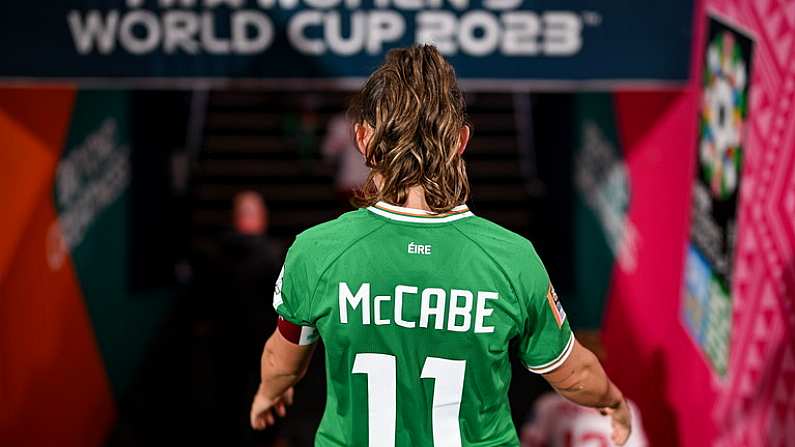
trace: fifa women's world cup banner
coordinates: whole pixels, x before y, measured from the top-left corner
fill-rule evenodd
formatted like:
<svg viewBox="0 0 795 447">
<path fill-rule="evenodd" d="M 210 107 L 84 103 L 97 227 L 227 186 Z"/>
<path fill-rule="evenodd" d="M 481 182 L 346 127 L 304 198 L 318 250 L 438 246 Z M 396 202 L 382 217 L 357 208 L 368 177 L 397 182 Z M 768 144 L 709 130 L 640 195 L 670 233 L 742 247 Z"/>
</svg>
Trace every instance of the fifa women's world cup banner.
<svg viewBox="0 0 795 447">
<path fill-rule="evenodd" d="M 0 81 L 75 80 L 90 84 L 125 81 L 127 85 L 156 81 L 167 84 L 179 80 L 240 80 L 263 83 L 273 80 L 362 80 L 379 63 L 390 48 L 432 42 L 453 61 L 460 78 L 474 87 L 510 82 L 584 85 L 593 87 L 681 85 L 688 78 L 693 6 L 692 0 L 677 2 L 653 2 L 568 0 L 556 2 L 533 0 L 65 0 L 56 2 L 2 2 L 0 18 L 4 35 L 0 45 L 7 56 L 0 63 Z"/>
</svg>

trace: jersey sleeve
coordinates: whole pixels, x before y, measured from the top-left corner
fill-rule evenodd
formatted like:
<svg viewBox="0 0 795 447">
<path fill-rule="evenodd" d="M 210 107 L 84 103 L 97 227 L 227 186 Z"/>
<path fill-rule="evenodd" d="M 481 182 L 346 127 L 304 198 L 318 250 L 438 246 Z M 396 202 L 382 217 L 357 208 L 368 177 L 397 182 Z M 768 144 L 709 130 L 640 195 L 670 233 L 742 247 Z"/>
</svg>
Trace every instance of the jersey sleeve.
<svg viewBox="0 0 795 447">
<path fill-rule="evenodd" d="M 531 259 L 518 275 L 520 282 L 518 286 L 519 302 L 526 310 L 526 318 L 520 336 L 518 355 L 523 364 L 533 373 L 544 374 L 552 371 L 564 363 L 570 354 L 574 343 L 574 337 L 559 299 L 549 279 L 547 272 L 538 256 L 533 251 Z"/>
<path fill-rule="evenodd" d="M 305 252 L 301 247 L 294 244 L 288 251 L 284 264 L 275 285 L 273 297 L 273 306 L 277 313 L 287 321 L 296 325 L 314 327 L 315 323 L 312 317 L 311 310 L 315 281 L 310 254 Z"/>
</svg>

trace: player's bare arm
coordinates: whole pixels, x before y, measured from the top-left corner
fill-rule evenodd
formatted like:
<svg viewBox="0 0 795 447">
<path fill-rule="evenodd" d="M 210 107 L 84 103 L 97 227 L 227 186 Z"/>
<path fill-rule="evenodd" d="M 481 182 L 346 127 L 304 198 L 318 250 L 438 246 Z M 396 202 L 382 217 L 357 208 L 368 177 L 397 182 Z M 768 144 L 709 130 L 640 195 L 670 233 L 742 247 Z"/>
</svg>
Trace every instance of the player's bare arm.
<svg viewBox="0 0 795 447">
<path fill-rule="evenodd" d="M 627 442 L 631 429 L 631 422 L 628 406 L 619 388 L 610 381 L 596 356 L 592 352 L 585 348 L 575 339 L 572 352 L 566 361 L 559 367 L 553 371 L 542 375 L 560 395 L 580 405 L 597 408 L 604 414 L 612 418 L 613 431 L 612 440 L 620 446 Z"/>
<path fill-rule="evenodd" d="M 305 374 L 314 351 L 315 344 L 300 345 L 286 339 L 277 329 L 265 344 L 261 360 L 261 383 L 253 401 L 250 415 L 252 428 L 261 430 L 275 423 L 275 414 L 282 417 L 286 416 L 286 407 L 292 403 L 293 392 L 292 388 Z"/>
</svg>

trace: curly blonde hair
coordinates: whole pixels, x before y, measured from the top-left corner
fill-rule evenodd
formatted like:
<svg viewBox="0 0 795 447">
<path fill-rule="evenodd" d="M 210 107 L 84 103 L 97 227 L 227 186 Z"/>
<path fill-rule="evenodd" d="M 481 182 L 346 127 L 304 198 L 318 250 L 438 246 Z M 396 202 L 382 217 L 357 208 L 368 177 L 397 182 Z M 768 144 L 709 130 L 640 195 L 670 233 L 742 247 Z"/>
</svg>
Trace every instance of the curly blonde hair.
<svg viewBox="0 0 795 447">
<path fill-rule="evenodd" d="M 403 205 L 406 201 L 410 187 L 421 186 L 424 191 L 426 203 L 433 212 L 444 213 L 467 200 L 470 190 L 465 163 L 458 150 L 461 128 L 468 124 L 465 101 L 457 84 L 454 69 L 432 45 L 421 45 L 389 51 L 383 64 L 371 75 L 362 89 L 351 101 L 349 114 L 353 123 L 371 126 L 373 132 L 366 148 L 366 164 L 371 170 L 369 177 L 354 199 L 356 206 L 369 206 L 380 200 L 396 205 Z M 383 182 L 380 189 L 376 188 L 373 178 L 379 174 Z"/>
</svg>

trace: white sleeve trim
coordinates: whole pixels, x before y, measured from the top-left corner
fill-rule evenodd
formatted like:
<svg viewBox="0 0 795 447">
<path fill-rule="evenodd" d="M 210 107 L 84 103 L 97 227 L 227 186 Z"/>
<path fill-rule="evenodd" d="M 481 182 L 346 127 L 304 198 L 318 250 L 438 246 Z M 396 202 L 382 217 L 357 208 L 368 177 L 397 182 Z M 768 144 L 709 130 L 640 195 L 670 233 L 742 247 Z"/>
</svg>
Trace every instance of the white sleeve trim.
<svg viewBox="0 0 795 447">
<path fill-rule="evenodd" d="M 546 374 L 560 367 L 568 358 L 573 350 L 574 340 L 574 336 L 572 332 L 564 349 L 556 358 L 549 362 L 538 366 L 531 366 L 525 365 L 528 370 L 537 374 Z"/>
</svg>

